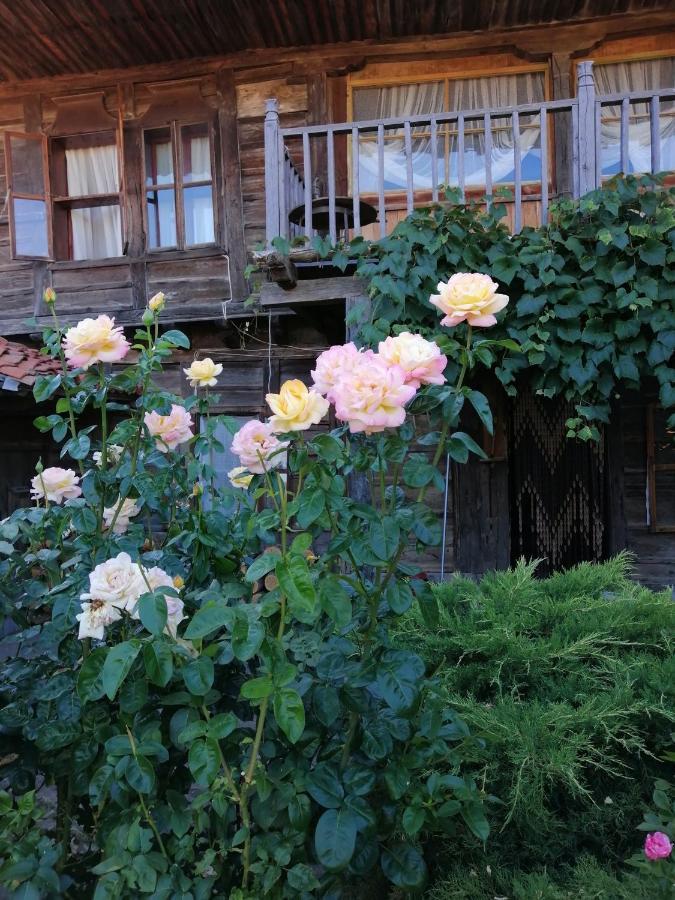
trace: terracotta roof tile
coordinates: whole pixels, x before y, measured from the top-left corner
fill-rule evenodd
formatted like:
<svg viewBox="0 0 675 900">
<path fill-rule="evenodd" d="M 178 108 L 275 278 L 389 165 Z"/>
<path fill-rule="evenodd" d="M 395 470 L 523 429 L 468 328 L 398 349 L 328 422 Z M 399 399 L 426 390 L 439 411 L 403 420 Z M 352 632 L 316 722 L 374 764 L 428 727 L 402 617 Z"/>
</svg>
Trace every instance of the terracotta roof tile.
<svg viewBox="0 0 675 900">
<path fill-rule="evenodd" d="M 4 377 L 13 378 L 26 387 L 32 387 L 38 374 L 57 373 L 60 369 L 59 362 L 48 357 L 41 355 L 38 349 L 0 337 L 0 379 Z"/>
</svg>

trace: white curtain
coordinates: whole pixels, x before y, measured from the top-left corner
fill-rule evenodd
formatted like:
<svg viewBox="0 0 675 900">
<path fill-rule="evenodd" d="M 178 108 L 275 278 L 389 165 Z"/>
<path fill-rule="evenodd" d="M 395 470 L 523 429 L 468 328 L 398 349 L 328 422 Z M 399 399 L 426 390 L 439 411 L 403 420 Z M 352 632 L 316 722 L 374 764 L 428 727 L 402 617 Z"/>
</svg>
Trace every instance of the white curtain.
<svg viewBox="0 0 675 900">
<path fill-rule="evenodd" d="M 675 58 L 665 58 L 594 66 L 596 90 L 599 95 L 671 88 L 675 86 Z M 629 104 L 628 152 L 629 172 L 645 173 L 651 171 L 651 135 L 649 102 Z M 602 106 L 601 127 L 601 149 L 602 173 L 607 176 L 621 171 L 621 105 Z M 659 129 L 661 146 L 661 170 L 672 170 L 675 166 L 675 105 L 671 100 L 660 103 Z"/>
<path fill-rule="evenodd" d="M 114 257 L 122 255 L 120 209 L 118 204 L 71 210 L 71 221 L 73 244 L 73 259 L 78 260 Z M 66 168 L 68 195 L 72 198 L 101 194 L 116 194 L 119 190 L 119 175 L 116 145 L 66 150 Z"/>
<path fill-rule="evenodd" d="M 506 107 L 544 100 L 544 78 L 542 72 L 449 81 L 449 111 Z M 359 89 L 354 92 L 354 121 L 398 116 L 411 116 L 444 111 L 444 81 L 424 84 L 405 84 L 394 87 Z M 485 141 L 482 119 L 465 121 L 465 149 L 464 160 L 465 182 L 467 186 L 484 186 L 486 178 Z M 514 168 L 514 143 L 510 117 L 492 120 L 492 149 L 490 158 L 493 183 L 508 180 Z M 402 128 L 385 132 L 384 176 L 386 189 L 406 188 L 406 163 Z M 457 185 L 457 128 L 452 124 L 438 127 L 437 157 L 438 161 L 438 181 Z M 413 177 L 415 189 L 430 189 L 432 185 L 431 151 L 428 127 L 413 128 Z M 359 152 L 361 191 L 376 190 L 378 183 L 378 153 L 376 141 L 365 137 L 361 142 Z M 521 160 L 539 146 L 540 131 L 537 118 L 521 117 L 520 130 Z M 523 180 L 539 180 L 541 168 L 534 164 L 536 178 L 523 166 Z"/>
<path fill-rule="evenodd" d="M 184 197 L 186 236 L 187 245 L 210 243 L 214 242 L 214 232 L 212 190 L 211 185 L 204 185 L 192 187 L 187 182 L 184 187 Z M 208 136 L 190 138 L 190 164 L 189 181 L 205 181 L 211 179 L 210 143 Z"/>
</svg>

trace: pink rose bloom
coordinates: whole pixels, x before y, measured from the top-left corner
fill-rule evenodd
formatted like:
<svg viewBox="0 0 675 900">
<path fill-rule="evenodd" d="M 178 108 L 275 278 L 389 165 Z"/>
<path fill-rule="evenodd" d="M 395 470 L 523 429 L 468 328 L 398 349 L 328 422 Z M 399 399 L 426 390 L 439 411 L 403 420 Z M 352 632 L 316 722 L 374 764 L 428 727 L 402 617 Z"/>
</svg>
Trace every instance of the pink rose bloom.
<svg viewBox="0 0 675 900">
<path fill-rule="evenodd" d="M 505 307 L 509 301 L 508 296 L 496 293 L 498 286 L 488 275 L 477 273 L 455 273 L 447 283 L 441 282 L 437 285 L 438 294 L 430 296 L 430 303 L 447 315 L 441 320 L 441 325 L 453 327 L 466 320 L 467 324 L 474 327 L 487 327 L 496 324 L 497 320 L 495 314 Z"/>
<path fill-rule="evenodd" d="M 193 436 L 192 427 L 193 422 L 189 413 L 180 405 L 172 404 L 171 411 L 168 415 L 162 415 L 155 411 L 145 413 L 144 422 L 150 433 L 156 440 L 156 446 L 159 451 L 165 453 L 190 440 Z"/>
<path fill-rule="evenodd" d="M 397 427 L 405 421 L 405 404 L 414 397 L 416 390 L 412 384 L 407 384 L 404 370 L 398 366 L 389 366 L 375 354 L 370 355 L 360 354 L 353 360 L 350 370 L 344 374 L 335 390 L 335 410 L 337 418 L 348 422 L 351 433 L 364 432 L 368 434 L 380 432 L 389 427 Z"/>
<path fill-rule="evenodd" d="M 418 390 L 422 384 L 442 385 L 445 381 L 443 373 L 447 364 L 447 359 L 435 342 L 427 340 L 420 335 L 407 332 L 403 332 L 395 337 L 389 337 L 378 345 L 378 356 L 389 365 L 397 365 L 404 371 L 406 383 Z"/>
<path fill-rule="evenodd" d="M 130 349 L 130 345 L 124 336 L 122 326 L 115 326 L 115 320 L 105 315 L 99 315 L 96 319 L 88 318 L 83 319 L 75 326 L 68 329 L 64 336 L 62 345 L 66 358 L 73 367 L 79 367 L 86 369 L 99 362 L 115 362 L 124 358 Z"/>
<path fill-rule="evenodd" d="M 58 505 L 65 501 L 79 497 L 82 493 L 79 483 L 80 479 L 72 469 L 66 469 L 59 467 L 50 467 L 45 469 L 31 480 L 31 492 L 33 500 L 45 499 Z"/>
<path fill-rule="evenodd" d="M 644 846 L 644 852 L 647 859 L 654 861 L 666 858 L 672 853 L 673 846 L 668 836 L 661 832 L 655 832 L 647 835 Z"/>
<path fill-rule="evenodd" d="M 256 474 L 262 474 L 267 470 L 280 466 L 284 460 L 284 455 L 281 451 L 288 445 L 278 440 L 270 423 L 252 420 L 247 423 L 234 435 L 231 446 L 232 452 L 239 457 L 242 465 L 250 472 Z"/>
<path fill-rule="evenodd" d="M 360 352 L 352 341 L 343 345 L 334 345 L 319 355 L 316 360 L 316 368 L 311 373 L 316 389 L 320 394 L 326 397 L 329 401 L 334 402 L 335 389 L 344 374 L 349 372 L 355 361 L 364 356 L 372 357 L 374 355 L 372 350 Z"/>
</svg>

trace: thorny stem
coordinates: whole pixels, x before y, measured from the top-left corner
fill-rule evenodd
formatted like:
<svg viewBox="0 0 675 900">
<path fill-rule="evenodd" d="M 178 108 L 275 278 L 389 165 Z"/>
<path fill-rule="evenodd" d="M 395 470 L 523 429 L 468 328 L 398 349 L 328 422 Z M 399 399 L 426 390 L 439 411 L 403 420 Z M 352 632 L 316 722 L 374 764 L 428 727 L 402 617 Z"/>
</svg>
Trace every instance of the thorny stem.
<svg viewBox="0 0 675 900">
<path fill-rule="evenodd" d="M 137 792 L 140 804 L 144 815 L 155 836 L 163 856 L 169 861 L 169 858 L 164 844 L 156 824 L 145 802 L 141 793 Z M 136 744 L 131 731 L 127 725 L 126 729 L 134 758 L 137 760 Z"/>
<path fill-rule="evenodd" d="M 224 757 L 220 743 L 217 739 L 215 742 L 217 746 L 222 769 L 227 783 L 232 793 L 235 802 L 239 803 L 241 798 L 235 783 L 230 769 Z M 201 709 L 202 713 L 207 722 L 210 720 L 210 714 L 206 706 L 202 704 Z"/>
</svg>

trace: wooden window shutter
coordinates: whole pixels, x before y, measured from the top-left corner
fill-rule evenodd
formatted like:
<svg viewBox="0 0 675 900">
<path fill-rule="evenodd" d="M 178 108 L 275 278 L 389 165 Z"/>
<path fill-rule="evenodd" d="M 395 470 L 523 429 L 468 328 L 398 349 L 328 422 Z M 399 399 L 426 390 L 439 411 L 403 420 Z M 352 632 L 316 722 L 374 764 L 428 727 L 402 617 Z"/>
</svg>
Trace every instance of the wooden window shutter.
<svg viewBox="0 0 675 900">
<path fill-rule="evenodd" d="M 52 259 L 52 240 L 51 211 L 46 137 L 42 134 L 7 131 L 5 135 L 5 153 L 9 200 L 10 241 L 13 258 Z"/>
</svg>

